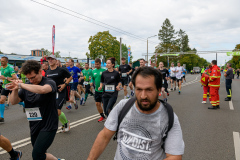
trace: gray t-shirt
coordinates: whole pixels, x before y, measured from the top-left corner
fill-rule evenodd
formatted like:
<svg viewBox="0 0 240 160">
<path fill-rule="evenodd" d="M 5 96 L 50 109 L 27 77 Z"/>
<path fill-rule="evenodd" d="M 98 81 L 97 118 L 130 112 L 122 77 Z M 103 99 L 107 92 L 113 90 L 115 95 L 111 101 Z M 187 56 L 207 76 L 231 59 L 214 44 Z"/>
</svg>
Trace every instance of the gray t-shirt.
<svg viewBox="0 0 240 160">
<path fill-rule="evenodd" d="M 178 117 L 174 113 L 174 122 L 173 126 L 169 132 L 167 138 L 165 142 L 165 151 L 161 148 L 162 142 L 162 138 L 167 128 L 168 124 L 168 114 L 166 108 L 161 104 L 158 110 L 151 114 L 144 114 L 140 112 L 134 104 L 127 114 L 124 118 L 120 126 L 118 133 L 117 142 L 118 144 L 114 160 L 162 160 L 167 157 L 165 153 L 176 155 L 183 155 L 185 145 L 182 136 L 182 132 Z M 114 108 L 111 112 L 105 123 L 106 128 L 112 131 L 116 131 L 118 123 L 118 116 L 123 107 L 128 100 L 121 100 Z"/>
<path fill-rule="evenodd" d="M 226 79 L 233 79 L 233 69 L 231 68 L 229 68 L 226 73 L 227 74 Z"/>
</svg>

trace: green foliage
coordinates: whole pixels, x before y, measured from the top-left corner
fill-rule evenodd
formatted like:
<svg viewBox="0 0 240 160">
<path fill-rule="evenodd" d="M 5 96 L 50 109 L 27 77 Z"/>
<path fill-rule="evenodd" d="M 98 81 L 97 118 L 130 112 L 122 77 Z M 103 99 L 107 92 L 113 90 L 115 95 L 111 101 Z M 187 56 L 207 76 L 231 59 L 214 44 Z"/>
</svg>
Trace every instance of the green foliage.
<svg viewBox="0 0 240 160">
<path fill-rule="evenodd" d="M 90 53 L 86 53 L 86 56 L 92 59 L 100 58 L 105 60 L 105 63 L 107 59 L 111 57 L 115 57 L 118 65 L 119 63 L 120 65 L 120 42 L 107 31 L 102 31 L 104 32 L 99 32 L 95 35 L 90 37 L 88 42 L 89 44 L 89 49 Z M 122 44 L 122 56 L 126 58 L 127 59 L 128 54 L 128 50 L 126 44 Z"/>
<path fill-rule="evenodd" d="M 52 52 L 47 50 L 48 49 L 41 48 L 42 52 L 43 50 L 44 55 L 47 55 L 48 56 L 52 54 Z M 57 57 L 55 58 L 61 58 L 60 51 L 58 51 L 53 54 Z"/>
<path fill-rule="evenodd" d="M 232 68 L 238 69 L 237 68 L 239 69 L 240 67 L 240 56 L 233 56 L 232 59 L 227 62 L 227 63 L 231 63 L 232 64 Z M 240 51 L 240 44 L 236 44 L 236 45 L 233 51 Z"/>
</svg>

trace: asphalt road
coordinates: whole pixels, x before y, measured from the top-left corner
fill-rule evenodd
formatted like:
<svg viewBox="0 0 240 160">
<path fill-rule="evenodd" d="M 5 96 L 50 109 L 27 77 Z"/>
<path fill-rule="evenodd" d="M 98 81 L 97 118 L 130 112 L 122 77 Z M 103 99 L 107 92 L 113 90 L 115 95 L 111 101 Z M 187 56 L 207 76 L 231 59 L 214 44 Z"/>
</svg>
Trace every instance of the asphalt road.
<svg viewBox="0 0 240 160">
<path fill-rule="evenodd" d="M 202 98 L 203 90 L 199 82 L 200 75 L 186 75 L 187 83 L 183 83 L 182 94 L 178 95 L 177 91 L 171 92 L 168 101 L 173 107 L 175 112 L 179 118 L 183 132 L 183 136 L 185 144 L 185 153 L 183 157 L 184 160 L 239 160 L 240 155 L 240 140 L 239 136 L 240 128 L 239 121 L 240 123 L 240 100 L 239 96 L 240 90 L 240 80 L 235 79 L 232 84 L 233 90 L 233 98 L 232 102 L 225 102 L 224 99 L 226 96 L 224 78 L 221 79 L 220 96 L 220 110 L 210 110 L 206 108 L 211 106 L 209 102 L 206 104 L 202 104 Z M 66 116 L 71 122 L 71 130 L 67 133 L 58 133 L 52 145 L 48 151 L 59 158 L 64 158 L 67 160 L 82 160 L 87 159 L 89 152 L 96 137 L 105 124 L 96 122 L 100 116 L 97 111 L 93 97 L 89 97 L 85 106 L 79 106 L 78 110 L 73 109 L 69 111 L 63 107 L 63 110 Z M 9 109 L 5 111 L 5 123 L 0 125 L 0 132 L 10 140 L 16 150 L 21 150 L 23 154 L 22 160 L 30 160 L 32 148 L 29 137 L 30 133 L 27 119 L 25 113 L 22 112 L 22 108 L 19 105 L 9 106 Z M 111 140 L 104 152 L 99 159 L 102 160 L 113 160 L 116 148 L 116 142 Z M 0 148 L 0 160 L 4 160 L 9 159 L 9 155 Z M 118 103 L 123 97 L 123 91 L 119 92 Z"/>
</svg>

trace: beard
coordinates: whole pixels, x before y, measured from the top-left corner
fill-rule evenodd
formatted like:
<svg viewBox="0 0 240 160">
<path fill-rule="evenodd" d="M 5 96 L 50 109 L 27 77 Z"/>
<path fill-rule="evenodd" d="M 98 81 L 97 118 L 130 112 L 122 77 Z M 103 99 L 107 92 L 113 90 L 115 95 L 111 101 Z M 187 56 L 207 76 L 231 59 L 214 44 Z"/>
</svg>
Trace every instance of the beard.
<svg viewBox="0 0 240 160">
<path fill-rule="evenodd" d="M 138 107 L 143 111 L 149 111 L 153 109 L 156 105 L 158 101 L 158 95 L 156 95 L 155 99 L 152 101 L 150 101 L 150 100 L 146 98 L 147 99 L 139 99 L 141 100 L 137 99 L 137 101 Z M 149 104 L 145 105 L 141 103 L 144 102 L 149 102 Z"/>
</svg>

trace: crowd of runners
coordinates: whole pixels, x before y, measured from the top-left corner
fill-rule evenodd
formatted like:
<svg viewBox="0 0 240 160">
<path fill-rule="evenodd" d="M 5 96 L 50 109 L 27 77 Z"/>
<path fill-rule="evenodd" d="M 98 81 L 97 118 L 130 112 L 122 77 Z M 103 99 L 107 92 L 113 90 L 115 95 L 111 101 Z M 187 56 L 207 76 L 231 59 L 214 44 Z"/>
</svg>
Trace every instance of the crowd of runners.
<svg viewBox="0 0 240 160">
<path fill-rule="evenodd" d="M 186 82 L 186 69 L 178 62 L 176 68 L 172 62 L 170 68 L 164 67 L 164 63 L 160 61 L 158 68 L 149 67 L 145 67 L 146 63 L 144 59 L 140 59 L 140 66 L 133 68 L 131 63 L 127 64 L 125 58 L 121 58 L 121 66 L 115 66 L 116 59 L 113 57 L 106 60 L 106 68 L 101 67 L 102 62 L 100 58 L 95 59 L 95 64 L 94 68 L 90 68 L 88 63 L 85 63 L 83 69 L 80 63 L 73 64 L 75 60 L 71 59 L 63 65 L 54 55 L 49 55 L 45 60 L 40 63 L 33 60 L 29 60 L 24 63 L 20 69 L 11 67 L 8 63 L 8 57 L 1 57 L 1 73 L 0 78 L 2 82 L 0 105 L 0 123 L 7 123 L 4 119 L 4 112 L 10 104 L 19 104 L 23 106 L 23 111 L 25 112 L 30 125 L 31 137 L 31 142 L 33 147 L 32 156 L 34 160 L 50 159 L 57 160 L 62 160 L 47 152 L 55 137 L 58 126 L 58 119 L 61 123 L 62 127 L 62 132 L 69 132 L 71 124 L 64 113 L 65 109 L 69 110 L 78 109 L 79 105 L 88 105 L 88 96 L 94 97 L 97 110 L 101 116 L 97 122 L 102 122 L 109 118 L 110 114 L 118 98 L 119 91 L 123 90 L 124 94 L 123 99 L 137 98 L 136 91 L 140 92 L 140 87 L 136 90 L 135 79 L 131 80 L 135 72 L 141 73 L 140 68 L 152 68 L 149 72 L 156 74 L 161 73 L 161 79 L 160 83 L 157 87 L 161 86 L 157 96 L 163 96 L 163 103 L 167 102 L 170 91 L 174 92 L 178 89 L 178 94 L 181 95 L 182 83 Z M 0 133 L 0 146 L 9 153 L 11 160 L 16 160 L 20 159 L 22 155 L 22 151 L 15 151 L 11 145 L 10 141 Z M 207 92 L 210 90 L 204 86 L 204 96 L 203 103 L 206 103 Z M 219 104 L 217 96 L 213 104 L 213 108 Z M 66 108 L 63 108 L 64 104 L 69 104 Z M 141 71 L 145 73 L 149 69 L 143 70 Z M 220 72 L 219 68 L 216 68 L 217 72 Z M 148 103 L 143 101 L 143 104 Z M 206 72 L 210 70 L 206 69 Z"/>
</svg>

